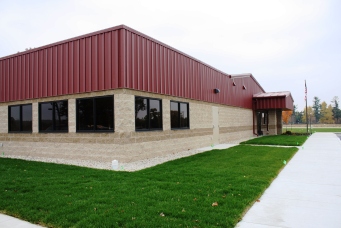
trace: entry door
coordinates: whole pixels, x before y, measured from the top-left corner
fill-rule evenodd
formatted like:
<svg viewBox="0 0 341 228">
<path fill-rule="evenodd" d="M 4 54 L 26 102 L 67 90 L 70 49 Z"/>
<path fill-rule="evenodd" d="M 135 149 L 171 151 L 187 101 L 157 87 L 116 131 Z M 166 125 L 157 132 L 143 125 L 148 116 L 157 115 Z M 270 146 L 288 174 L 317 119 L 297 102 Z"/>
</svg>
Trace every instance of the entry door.
<svg viewBox="0 0 341 228">
<path fill-rule="evenodd" d="M 213 127 L 213 144 L 215 145 L 219 144 L 219 108 L 217 107 L 212 107 L 212 111 Z"/>
</svg>

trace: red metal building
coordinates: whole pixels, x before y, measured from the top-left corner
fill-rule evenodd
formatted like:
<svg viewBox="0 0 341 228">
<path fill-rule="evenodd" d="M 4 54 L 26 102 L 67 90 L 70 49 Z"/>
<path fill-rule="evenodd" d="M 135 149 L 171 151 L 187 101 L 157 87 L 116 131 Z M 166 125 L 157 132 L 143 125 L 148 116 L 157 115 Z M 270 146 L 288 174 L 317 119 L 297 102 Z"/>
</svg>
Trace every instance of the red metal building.
<svg viewBox="0 0 341 228">
<path fill-rule="evenodd" d="M 261 134 L 278 134 L 282 132 L 281 111 L 293 108 L 293 100 L 289 92 L 266 93 L 252 74 L 227 74 L 184 53 L 124 25 L 114 27 L 0 58 L 0 141 L 6 154 L 22 157 L 44 157 L 60 159 L 109 161 L 116 159 L 125 162 L 138 160 L 222 143 L 233 142 Z M 140 109 L 136 109 L 140 104 L 146 105 Z"/>
</svg>

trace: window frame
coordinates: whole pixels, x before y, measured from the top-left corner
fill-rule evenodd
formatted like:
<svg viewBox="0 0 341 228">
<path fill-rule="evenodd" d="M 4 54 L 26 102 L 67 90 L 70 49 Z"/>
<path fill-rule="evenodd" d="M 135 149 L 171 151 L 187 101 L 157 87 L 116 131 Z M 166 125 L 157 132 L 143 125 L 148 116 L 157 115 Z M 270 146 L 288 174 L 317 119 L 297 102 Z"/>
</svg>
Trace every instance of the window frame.
<svg viewBox="0 0 341 228">
<path fill-rule="evenodd" d="M 33 112 L 32 103 L 28 104 L 12 105 L 8 106 L 8 133 L 32 133 L 33 129 Z M 31 106 L 31 129 L 27 131 L 25 130 L 23 130 L 23 110 L 22 112 L 23 106 Z M 19 131 L 14 131 L 10 130 L 12 125 L 11 122 L 10 117 L 11 119 L 11 108 L 13 107 L 19 107 Z"/>
<path fill-rule="evenodd" d="M 69 131 L 69 113 L 68 115 L 69 109 L 68 105 L 68 101 L 67 99 L 65 100 L 59 100 L 43 102 L 39 102 L 38 105 L 38 127 L 39 133 L 68 133 Z M 52 114 L 52 123 L 53 129 L 51 130 L 43 130 L 41 129 L 42 125 L 41 121 L 42 121 L 41 117 L 42 117 L 41 109 L 41 105 L 49 103 L 65 102 L 66 100 L 67 106 L 66 105 L 67 109 L 66 115 L 67 119 L 67 129 L 65 130 L 56 130 L 56 122 L 55 109 L 55 105 L 53 105 Z"/>
<path fill-rule="evenodd" d="M 171 130 L 191 129 L 190 128 L 190 115 L 189 102 L 183 102 L 172 100 L 170 101 L 170 113 L 172 110 L 171 107 L 172 106 L 172 102 L 175 103 L 177 103 L 178 109 L 178 120 L 179 126 L 177 127 L 172 127 L 172 117 L 171 112 L 170 115 L 170 124 Z M 181 104 L 186 104 L 187 108 L 187 112 L 188 126 L 184 127 L 181 127 L 180 119 L 181 111 L 180 113 L 181 109 Z"/>
<path fill-rule="evenodd" d="M 114 101 L 114 95 L 104 95 L 106 96 L 102 96 L 88 97 L 76 99 L 76 132 L 79 133 L 102 133 L 115 132 L 115 122 L 114 115 L 115 117 L 114 110 L 115 112 Z M 102 98 L 112 98 L 112 119 L 113 129 L 103 130 L 96 129 L 97 118 L 96 105 L 96 100 Z M 93 104 L 92 110 L 93 120 L 92 120 L 94 124 L 93 125 L 93 129 L 89 130 L 81 130 L 79 129 L 80 125 L 79 121 L 79 101 L 81 101 L 82 100 L 92 100 Z"/>
<path fill-rule="evenodd" d="M 147 97 L 141 96 L 135 96 L 134 101 L 134 109 L 135 111 L 136 103 L 136 98 L 148 99 L 147 100 L 147 109 L 146 107 L 148 123 L 148 128 L 141 129 L 137 129 L 136 123 L 137 115 L 135 118 L 135 130 L 136 132 L 151 131 L 163 131 L 163 114 L 162 103 L 162 99 L 156 98 Z M 161 127 L 159 128 L 151 128 L 150 113 L 150 100 L 154 100 L 159 101 L 160 109 L 161 123 Z"/>
</svg>

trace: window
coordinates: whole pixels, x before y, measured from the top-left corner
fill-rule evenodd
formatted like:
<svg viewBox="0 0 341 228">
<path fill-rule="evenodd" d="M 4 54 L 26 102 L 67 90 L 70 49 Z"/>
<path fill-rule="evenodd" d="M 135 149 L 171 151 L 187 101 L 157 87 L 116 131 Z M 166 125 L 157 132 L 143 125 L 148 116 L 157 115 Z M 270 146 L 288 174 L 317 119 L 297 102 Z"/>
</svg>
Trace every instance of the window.
<svg viewBox="0 0 341 228">
<path fill-rule="evenodd" d="M 135 97 L 135 128 L 137 131 L 140 130 L 162 130 L 162 104 L 160 99 L 156 99 L 141 97 Z"/>
<path fill-rule="evenodd" d="M 171 116 L 171 127 L 172 129 L 181 128 L 189 128 L 189 104 L 187 103 L 172 101 L 170 102 Z"/>
<path fill-rule="evenodd" d="M 104 97 L 98 97 L 79 99 L 77 101 L 76 114 L 77 112 L 77 131 L 80 132 L 108 131 L 113 132 L 114 130 L 114 116 L 113 118 L 114 109 L 113 96 L 106 96 Z"/>
<path fill-rule="evenodd" d="M 23 105 L 9 106 L 9 127 L 8 131 L 11 132 L 32 132 L 32 106 L 33 105 L 29 104 L 27 105 Z"/>
<path fill-rule="evenodd" d="M 68 102 L 69 101 L 66 100 L 62 101 L 58 101 L 39 103 L 39 132 L 67 132 L 68 130 Z"/>
</svg>

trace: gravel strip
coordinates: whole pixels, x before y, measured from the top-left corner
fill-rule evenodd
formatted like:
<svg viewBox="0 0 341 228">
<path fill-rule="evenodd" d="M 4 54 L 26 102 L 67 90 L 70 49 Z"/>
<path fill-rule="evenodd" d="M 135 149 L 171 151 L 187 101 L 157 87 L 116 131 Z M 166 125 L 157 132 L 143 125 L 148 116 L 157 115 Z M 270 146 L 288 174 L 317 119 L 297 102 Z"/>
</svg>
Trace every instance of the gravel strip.
<svg viewBox="0 0 341 228">
<path fill-rule="evenodd" d="M 223 149 L 238 145 L 239 144 L 219 144 L 219 145 L 191 150 L 181 152 L 152 158 L 128 163 L 119 163 L 118 167 L 118 171 L 127 171 L 131 172 L 147 168 L 173 160 L 194 155 L 196 154 L 205 152 L 214 149 Z M 50 158 L 27 156 L 20 156 L 6 155 L 2 155 L 2 157 L 20 159 L 32 161 L 46 162 L 51 163 L 72 165 L 99 169 L 103 169 L 112 170 L 111 162 L 103 162 L 84 160 L 72 160 L 64 159 Z"/>
</svg>

